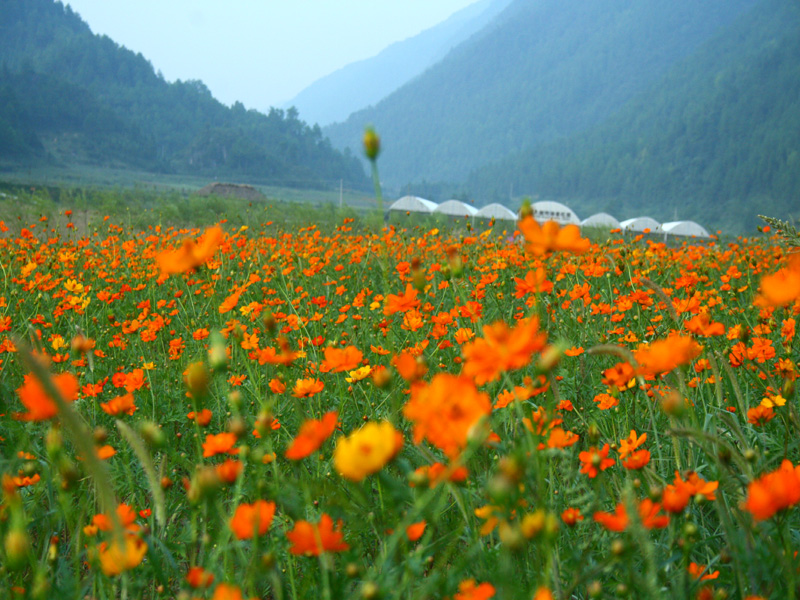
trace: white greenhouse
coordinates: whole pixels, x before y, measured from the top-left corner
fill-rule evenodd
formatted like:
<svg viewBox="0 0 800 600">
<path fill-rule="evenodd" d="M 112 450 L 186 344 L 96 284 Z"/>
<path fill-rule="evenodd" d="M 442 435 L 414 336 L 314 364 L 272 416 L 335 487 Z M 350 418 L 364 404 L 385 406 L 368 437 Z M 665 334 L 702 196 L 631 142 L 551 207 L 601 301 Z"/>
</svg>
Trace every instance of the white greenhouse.
<svg viewBox="0 0 800 600">
<path fill-rule="evenodd" d="M 452 199 L 441 203 L 435 208 L 433 212 L 450 216 L 459 217 L 473 217 L 478 211 L 478 209 L 459 200 Z"/>
<path fill-rule="evenodd" d="M 615 229 L 621 228 L 621 224 L 616 218 L 609 214 L 604 212 L 600 212 L 588 217 L 581 222 L 581 227 L 593 227 Z"/>
<path fill-rule="evenodd" d="M 532 204 L 533 216 L 540 224 L 547 221 L 554 221 L 562 225 L 571 224 L 580 224 L 580 220 L 574 211 L 565 205 L 554 201 L 540 201 Z"/>
<path fill-rule="evenodd" d="M 685 220 L 683 221 L 676 221 L 664 223 L 662 226 L 662 230 L 665 234 L 677 236 L 695 237 L 702 238 L 710 238 L 710 235 L 706 229 L 693 221 Z"/>
<path fill-rule="evenodd" d="M 388 207 L 389 211 L 411 212 L 422 213 L 431 213 L 438 207 L 437 203 L 415 196 L 407 195 L 397 200 Z"/>
<path fill-rule="evenodd" d="M 657 233 L 661 231 L 661 224 L 657 221 L 649 217 L 644 216 L 625 220 L 620 223 L 620 227 L 625 231 L 637 232 L 642 233 L 647 229 L 651 233 Z"/>
<path fill-rule="evenodd" d="M 478 218 L 517 221 L 517 215 L 506 207 L 497 203 L 492 203 L 483 207 L 476 212 L 474 216 Z"/>
</svg>

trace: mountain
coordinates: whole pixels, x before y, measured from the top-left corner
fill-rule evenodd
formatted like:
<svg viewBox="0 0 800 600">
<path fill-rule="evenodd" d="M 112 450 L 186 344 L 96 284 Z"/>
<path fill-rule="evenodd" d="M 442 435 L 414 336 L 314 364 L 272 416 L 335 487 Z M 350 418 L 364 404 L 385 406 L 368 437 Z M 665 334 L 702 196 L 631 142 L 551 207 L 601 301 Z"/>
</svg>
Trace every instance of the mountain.
<svg viewBox="0 0 800 600">
<path fill-rule="evenodd" d="M 509 4 L 510 0 L 481 0 L 455 13 L 445 21 L 409 39 L 394 43 L 373 57 L 350 64 L 316 81 L 287 103 L 286 108 L 294 106 L 305 121 L 322 126 L 345 119 L 354 112 L 377 102 L 440 60 L 452 49 L 486 26 L 499 12 Z"/>
<path fill-rule="evenodd" d="M 143 56 L 123 48 L 107 37 L 95 35 L 76 13 L 55 0 L 3 0 L 0 15 L 0 69 L 0 158 L 6 162 L 55 161 L 62 164 L 88 164 L 124 166 L 198 175 L 234 177 L 279 185 L 316 186 L 343 179 L 349 187 L 365 188 L 368 184 L 362 165 L 354 156 L 334 150 L 319 128 L 310 126 L 300 120 L 296 111 L 272 109 L 266 114 L 246 109 L 240 102 L 229 108 L 217 101 L 201 81 L 167 82 Z"/>
<path fill-rule="evenodd" d="M 366 123 L 372 123 L 383 139 L 380 172 L 387 184 L 396 185 L 422 181 L 464 181 L 471 171 L 521 150 L 587 130 L 613 115 L 636 95 L 665 76 L 674 65 L 690 56 L 704 43 L 759 0 L 686 0 L 675 2 L 653 0 L 515 0 L 480 31 L 448 53 L 442 60 L 374 106 L 354 114 L 345 122 L 324 128 L 335 146 L 357 148 Z"/>
<path fill-rule="evenodd" d="M 467 188 L 483 197 L 505 197 L 510 185 L 520 193 L 560 199 L 584 216 L 601 209 L 623 218 L 646 213 L 657 219 L 690 218 L 732 231 L 753 227 L 760 213 L 784 218 L 800 218 L 800 6 L 791 0 L 763 0 L 637 96 L 603 124 L 584 133 L 522 151 L 479 170 L 470 177 Z"/>
</svg>

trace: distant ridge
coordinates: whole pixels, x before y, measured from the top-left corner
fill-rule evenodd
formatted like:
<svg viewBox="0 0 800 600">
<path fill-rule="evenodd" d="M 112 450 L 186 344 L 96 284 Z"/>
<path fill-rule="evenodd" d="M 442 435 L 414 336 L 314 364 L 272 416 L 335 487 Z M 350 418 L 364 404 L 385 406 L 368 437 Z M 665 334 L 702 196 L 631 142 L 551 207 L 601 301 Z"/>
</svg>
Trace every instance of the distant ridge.
<svg viewBox="0 0 800 600">
<path fill-rule="evenodd" d="M 452 49 L 486 26 L 512 0 L 481 0 L 455 13 L 447 20 L 408 39 L 393 44 L 373 57 L 350 64 L 314 82 L 285 104 L 284 108 L 296 107 L 302 120 L 322 126 L 344 120 L 354 112 L 376 103 L 421 73 L 441 59 Z"/>
</svg>

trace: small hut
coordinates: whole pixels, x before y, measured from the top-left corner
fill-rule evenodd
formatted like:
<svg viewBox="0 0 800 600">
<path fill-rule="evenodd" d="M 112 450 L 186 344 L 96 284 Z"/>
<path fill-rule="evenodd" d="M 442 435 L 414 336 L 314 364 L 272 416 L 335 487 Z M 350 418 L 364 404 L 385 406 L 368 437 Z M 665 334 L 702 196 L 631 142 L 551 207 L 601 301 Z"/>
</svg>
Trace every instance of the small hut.
<svg viewBox="0 0 800 600">
<path fill-rule="evenodd" d="M 533 217 L 539 222 L 554 221 L 562 225 L 571 224 L 580 224 L 580 220 L 574 211 L 565 205 L 561 203 L 553 201 L 540 201 L 532 204 Z"/>
<path fill-rule="evenodd" d="M 682 221 L 676 221 L 664 223 L 662 226 L 662 230 L 665 235 L 705 238 L 710 238 L 710 235 L 707 230 L 695 222 L 693 221 L 686 220 Z"/>
<path fill-rule="evenodd" d="M 441 203 L 434 209 L 434 213 L 442 214 L 455 217 L 460 217 L 469 218 L 474 216 L 479 211 L 474 207 L 458 200 L 452 199 Z"/>
<path fill-rule="evenodd" d="M 429 214 L 433 212 L 438 206 L 435 202 L 415 196 L 407 195 L 397 200 L 389 206 L 388 211 L 410 212 Z"/>
<path fill-rule="evenodd" d="M 658 221 L 646 216 L 623 220 L 620 225 L 623 231 L 627 231 L 640 233 L 644 233 L 646 229 L 649 233 L 659 233 L 661 230 L 661 225 Z"/>
<path fill-rule="evenodd" d="M 517 220 L 517 215 L 506 207 L 497 203 L 492 203 L 483 207 L 476 212 L 474 216 L 478 218 L 515 221 Z"/>
<path fill-rule="evenodd" d="M 609 214 L 604 212 L 600 212 L 590 216 L 580 222 L 581 227 L 592 227 L 612 229 L 621 229 L 621 224 L 616 218 Z"/>
</svg>

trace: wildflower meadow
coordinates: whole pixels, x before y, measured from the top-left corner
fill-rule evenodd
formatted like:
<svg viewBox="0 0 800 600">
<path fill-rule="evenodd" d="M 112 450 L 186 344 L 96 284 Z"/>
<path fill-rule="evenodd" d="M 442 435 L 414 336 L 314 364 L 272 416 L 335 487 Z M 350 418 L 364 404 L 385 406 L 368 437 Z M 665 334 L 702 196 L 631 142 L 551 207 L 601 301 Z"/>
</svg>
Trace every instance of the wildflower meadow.
<svg viewBox="0 0 800 600">
<path fill-rule="evenodd" d="M 79 229 L 61 207 L 62 227 L 47 221 L 2 223 L 0 242 L 0 470 L 2 474 L 0 598 L 280 600 L 357 598 L 558 600 L 594 598 L 794 599 L 800 583 L 800 426 L 795 385 L 798 369 L 797 315 L 800 310 L 800 258 L 779 235 L 676 243 L 613 232 L 592 242 L 578 227 L 536 222 L 530 215 L 506 228 L 369 225 L 347 217 L 330 226 L 282 227 L 279 218 L 236 228 L 223 222 L 209 228 L 125 227 L 110 217 Z"/>
</svg>

